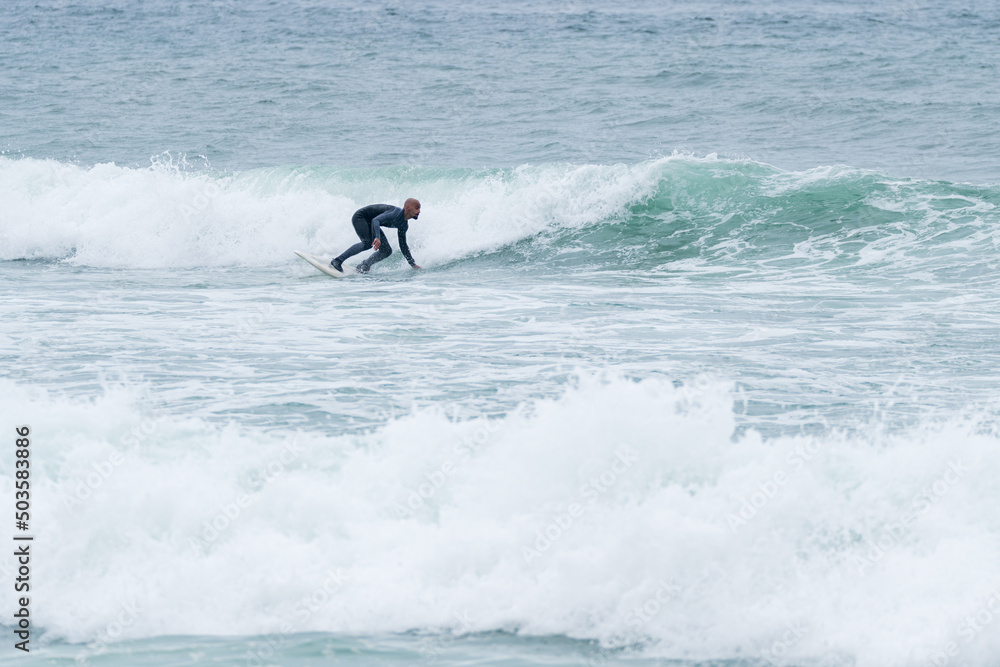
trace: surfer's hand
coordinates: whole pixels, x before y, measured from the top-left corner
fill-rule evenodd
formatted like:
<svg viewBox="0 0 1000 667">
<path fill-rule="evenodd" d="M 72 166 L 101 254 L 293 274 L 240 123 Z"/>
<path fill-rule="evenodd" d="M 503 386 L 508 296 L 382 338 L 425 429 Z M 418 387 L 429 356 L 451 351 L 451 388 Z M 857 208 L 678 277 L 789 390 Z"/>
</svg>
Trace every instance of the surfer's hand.
<svg viewBox="0 0 1000 667">
<path fill-rule="evenodd" d="M 376 250 L 379 250 L 380 246 L 380 239 L 376 238 L 373 242 L 372 244 L 372 248 Z"/>
<path fill-rule="evenodd" d="M 423 268 L 416 264 L 413 264 L 411 265 L 413 269 L 419 269 Z"/>
</svg>

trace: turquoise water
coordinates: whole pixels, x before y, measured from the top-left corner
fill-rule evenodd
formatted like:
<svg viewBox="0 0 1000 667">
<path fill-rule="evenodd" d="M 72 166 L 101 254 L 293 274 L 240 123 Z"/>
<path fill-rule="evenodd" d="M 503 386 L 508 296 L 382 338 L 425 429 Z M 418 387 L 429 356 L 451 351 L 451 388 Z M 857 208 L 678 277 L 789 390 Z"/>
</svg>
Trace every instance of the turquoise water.
<svg viewBox="0 0 1000 667">
<path fill-rule="evenodd" d="M 295 2 L 12 3 L 0 7 L 6 38 L 0 48 L 0 425 L 32 425 L 33 653 L 2 649 L 15 664 L 506 665 L 860 666 L 997 664 L 999 522 L 989 510 L 1000 498 L 998 208 L 998 7 L 984 3 L 761 3 L 385 5 Z M 296 249 L 331 258 L 356 240 L 348 219 L 359 206 L 416 196 L 424 205 L 408 236 L 420 272 L 394 254 L 369 275 L 333 281 L 293 256 Z M 0 611 L 12 619 L 14 557 L 0 555 Z M 13 454 L 0 456 L 2 502 L 13 504 Z"/>
</svg>

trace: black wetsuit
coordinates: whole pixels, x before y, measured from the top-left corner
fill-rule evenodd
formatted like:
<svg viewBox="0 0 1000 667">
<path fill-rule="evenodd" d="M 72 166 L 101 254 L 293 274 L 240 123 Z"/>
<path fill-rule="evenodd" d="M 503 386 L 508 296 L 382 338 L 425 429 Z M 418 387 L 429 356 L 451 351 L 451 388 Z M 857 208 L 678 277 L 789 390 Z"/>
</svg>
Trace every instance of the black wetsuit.
<svg viewBox="0 0 1000 667">
<path fill-rule="evenodd" d="M 382 229 L 382 227 L 396 228 L 401 252 L 411 266 L 415 264 L 406 241 L 406 233 L 409 224 L 404 218 L 403 208 L 385 204 L 373 204 L 357 210 L 352 217 L 352 224 L 361 241 L 353 245 L 335 259 L 341 262 L 371 247 L 376 237 L 381 241 L 379 249 L 359 265 L 359 270 L 368 271 L 373 264 L 390 256 L 393 251 Z"/>
</svg>

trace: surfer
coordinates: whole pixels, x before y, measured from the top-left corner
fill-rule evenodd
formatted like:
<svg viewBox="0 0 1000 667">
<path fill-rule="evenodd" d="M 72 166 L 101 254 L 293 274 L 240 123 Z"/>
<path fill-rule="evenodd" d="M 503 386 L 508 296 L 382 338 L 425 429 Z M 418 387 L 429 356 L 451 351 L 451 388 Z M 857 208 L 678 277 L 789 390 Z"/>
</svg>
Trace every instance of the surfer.
<svg viewBox="0 0 1000 667">
<path fill-rule="evenodd" d="M 360 240 L 331 261 L 331 266 L 338 271 L 343 271 L 342 264 L 348 258 L 370 248 L 374 248 L 376 252 L 371 255 L 356 268 L 359 273 L 367 273 L 373 264 L 391 256 L 392 250 L 382 228 L 388 227 L 397 229 L 400 250 L 412 268 L 419 269 L 411 254 L 406 241 L 406 233 L 409 219 L 417 219 L 420 212 L 420 202 L 413 198 L 405 199 L 403 208 L 385 204 L 372 204 L 357 210 L 352 217 L 352 224 Z"/>
</svg>

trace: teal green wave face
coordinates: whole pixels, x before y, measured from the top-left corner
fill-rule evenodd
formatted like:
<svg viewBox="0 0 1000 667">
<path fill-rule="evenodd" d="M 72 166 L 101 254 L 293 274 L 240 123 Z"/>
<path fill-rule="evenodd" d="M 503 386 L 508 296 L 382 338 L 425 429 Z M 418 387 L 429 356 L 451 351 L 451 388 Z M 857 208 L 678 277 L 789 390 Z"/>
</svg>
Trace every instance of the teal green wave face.
<svg viewBox="0 0 1000 667">
<path fill-rule="evenodd" d="M 644 250 L 635 258 L 636 268 L 651 268 L 680 259 L 696 259 L 706 266 L 731 266 L 764 270 L 807 269 L 826 271 L 841 269 L 869 273 L 881 270 L 903 271 L 909 268 L 946 268 L 957 259 L 972 263 L 989 260 L 994 246 L 993 231 L 1000 219 L 996 209 L 1000 188 L 894 178 L 885 174 L 843 167 L 821 168 L 795 173 L 784 172 L 754 163 L 710 162 L 665 162 L 658 189 L 645 201 L 631 207 L 616 229 L 596 232 L 588 242 L 596 246 L 612 243 L 621 248 L 640 244 Z"/>
</svg>

